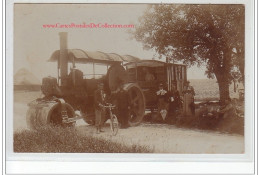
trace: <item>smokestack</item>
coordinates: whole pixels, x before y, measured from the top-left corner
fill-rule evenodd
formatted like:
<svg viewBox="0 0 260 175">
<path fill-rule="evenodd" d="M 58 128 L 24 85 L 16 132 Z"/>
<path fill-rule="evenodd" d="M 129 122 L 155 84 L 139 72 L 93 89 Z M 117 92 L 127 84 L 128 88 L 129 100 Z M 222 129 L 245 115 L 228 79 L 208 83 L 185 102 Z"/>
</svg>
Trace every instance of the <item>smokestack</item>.
<svg viewBox="0 0 260 175">
<path fill-rule="evenodd" d="M 61 86 L 65 86 L 67 85 L 67 81 L 66 81 L 68 73 L 68 46 L 67 39 L 68 33 L 66 32 L 61 32 L 59 33 L 60 39 L 60 56 L 59 60 L 60 64 L 60 72 L 61 82 Z"/>
</svg>

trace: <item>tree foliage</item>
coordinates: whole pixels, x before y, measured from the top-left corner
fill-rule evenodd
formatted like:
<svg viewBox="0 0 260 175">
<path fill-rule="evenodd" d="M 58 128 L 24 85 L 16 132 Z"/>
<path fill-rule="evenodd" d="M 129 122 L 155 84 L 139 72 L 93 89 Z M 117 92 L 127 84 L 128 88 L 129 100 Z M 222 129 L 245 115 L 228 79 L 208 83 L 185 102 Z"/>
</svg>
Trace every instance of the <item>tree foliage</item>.
<svg viewBox="0 0 260 175">
<path fill-rule="evenodd" d="M 239 77 L 244 78 L 244 9 L 244 5 L 184 5 L 164 4 L 162 5 L 153 5 L 149 6 L 143 16 L 139 20 L 139 24 L 133 33 L 136 40 L 142 42 L 144 47 L 154 49 L 159 55 L 163 55 L 173 61 L 180 61 L 190 66 L 198 64 L 198 66 L 205 65 L 207 69 L 205 73 L 210 78 L 216 77 L 219 84 L 220 94 L 221 99 L 229 97 L 228 86 L 232 79 Z"/>
</svg>

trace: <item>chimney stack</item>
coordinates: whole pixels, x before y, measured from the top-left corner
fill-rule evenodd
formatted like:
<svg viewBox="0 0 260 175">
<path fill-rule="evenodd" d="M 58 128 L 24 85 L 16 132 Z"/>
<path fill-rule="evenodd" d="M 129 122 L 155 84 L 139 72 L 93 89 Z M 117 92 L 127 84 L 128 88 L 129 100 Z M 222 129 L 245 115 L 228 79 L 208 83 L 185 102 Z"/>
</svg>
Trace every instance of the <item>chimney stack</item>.
<svg viewBox="0 0 260 175">
<path fill-rule="evenodd" d="M 59 60 L 60 64 L 59 63 L 60 67 L 60 74 L 61 82 L 61 86 L 66 86 L 67 82 L 68 70 L 68 43 L 67 39 L 68 33 L 66 32 L 61 32 L 59 33 L 60 39 L 60 56 Z"/>
</svg>

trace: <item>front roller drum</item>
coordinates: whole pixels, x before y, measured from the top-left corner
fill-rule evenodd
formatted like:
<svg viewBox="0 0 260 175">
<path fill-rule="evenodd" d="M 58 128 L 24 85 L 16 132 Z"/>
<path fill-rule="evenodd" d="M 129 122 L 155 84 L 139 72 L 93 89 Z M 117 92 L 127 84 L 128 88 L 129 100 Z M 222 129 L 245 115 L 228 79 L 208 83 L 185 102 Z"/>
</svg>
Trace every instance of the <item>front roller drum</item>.
<svg viewBox="0 0 260 175">
<path fill-rule="evenodd" d="M 75 117 L 75 113 L 73 108 L 69 104 L 65 103 L 62 103 L 63 107 L 61 107 L 61 103 L 54 101 L 37 101 L 35 100 L 28 105 L 29 109 L 27 110 L 26 119 L 27 124 L 28 128 L 32 129 L 36 129 L 40 127 L 46 126 L 51 124 L 54 125 L 63 125 L 67 124 L 64 121 L 64 116 L 66 115 L 68 119 L 66 121 L 72 120 Z M 70 122 L 72 124 L 76 122 Z"/>
</svg>

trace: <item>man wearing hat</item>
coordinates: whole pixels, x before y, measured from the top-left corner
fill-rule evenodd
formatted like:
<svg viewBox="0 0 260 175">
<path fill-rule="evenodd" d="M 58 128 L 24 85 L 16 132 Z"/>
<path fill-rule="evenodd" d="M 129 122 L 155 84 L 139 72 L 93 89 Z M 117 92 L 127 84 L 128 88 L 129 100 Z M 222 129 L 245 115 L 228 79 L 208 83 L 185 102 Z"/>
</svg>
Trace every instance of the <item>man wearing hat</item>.
<svg viewBox="0 0 260 175">
<path fill-rule="evenodd" d="M 103 119 L 104 121 L 105 113 L 105 109 L 101 106 L 105 105 L 105 99 L 106 95 L 104 91 L 104 85 L 103 83 L 99 83 L 98 85 L 98 89 L 95 91 L 94 95 L 94 99 L 95 115 L 95 124 L 97 131 L 96 129 L 97 134 L 104 131 L 101 130 L 101 128 Z"/>
<path fill-rule="evenodd" d="M 158 112 L 162 117 L 162 118 L 164 121 L 167 115 L 168 110 L 167 95 L 167 91 L 163 89 L 163 85 L 161 82 L 159 85 L 159 89 L 156 93 L 158 101 Z"/>
<path fill-rule="evenodd" d="M 177 82 L 173 82 L 172 85 L 172 90 L 169 94 L 169 113 L 172 113 L 170 114 L 175 115 L 176 111 L 181 108 L 182 105 L 180 95 L 178 90 L 177 89 Z"/>
</svg>

